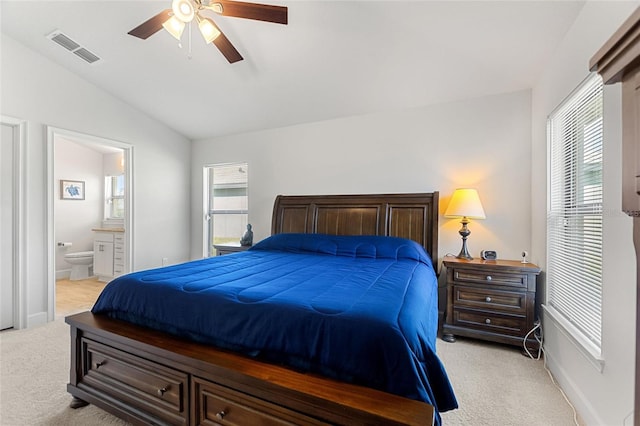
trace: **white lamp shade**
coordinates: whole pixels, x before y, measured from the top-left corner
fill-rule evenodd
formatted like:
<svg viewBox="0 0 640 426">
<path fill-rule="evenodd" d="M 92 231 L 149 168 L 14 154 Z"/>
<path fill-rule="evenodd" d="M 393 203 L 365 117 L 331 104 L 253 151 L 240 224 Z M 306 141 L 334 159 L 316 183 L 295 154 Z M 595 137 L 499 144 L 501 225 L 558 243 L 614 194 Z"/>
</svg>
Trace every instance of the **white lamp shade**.
<svg viewBox="0 0 640 426">
<path fill-rule="evenodd" d="M 209 18 L 202 18 L 199 23 L 199 29 L 201 33 L 207 44 L 211 43 L 214 40 L 221 34 L 219 30 L 215 25 Z"/>
<path fill-rule="evenodd" d="M 173 0 L 172 5 L 172 10 L 175 17 L 184 23 L 191 22 L 195 15 L 195 10 L 193 5 L 190 0 Z"/>
<path fill-rule="evenodd" d="M 460 189 L 456 189 L 446 210 L 444 216 L 453 218 L 460 217 L 465 217 L 469 219 L 486 219 L 485 213 L 478 194 L 477 190 L 468 188 L 462 188 Z"/>
<path fill-rule="evenodd" d="M 174 37 L 178 40 L 180 39 L 185 27 L 185 23 L 181 21 L 174 16 L 173 16 L 161 25 Z"/>
</svg>

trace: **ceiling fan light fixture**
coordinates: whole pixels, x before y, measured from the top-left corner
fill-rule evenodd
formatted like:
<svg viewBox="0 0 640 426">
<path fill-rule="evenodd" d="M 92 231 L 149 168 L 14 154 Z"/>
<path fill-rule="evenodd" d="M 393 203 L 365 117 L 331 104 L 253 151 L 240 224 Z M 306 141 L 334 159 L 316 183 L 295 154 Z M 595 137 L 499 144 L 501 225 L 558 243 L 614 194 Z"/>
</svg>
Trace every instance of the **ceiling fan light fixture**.
<svg viewBox="0 0 640 426">
<path fill-rule="evenodd" d="M 178 40 L 180 39 L 185 27 L 185 23 L 178 19 L 174 16 L 165 21 L 162 25 L 166 31 L 170 33 L 172 36 Z"/>
<path fill-rule="evenodd" d="M 200 14 L 208 10 L 225 16 L 286 25 L 288 21 L 288 8 L 284 6 L 277 6 L 236 0 L 171 0 L 171 7 L 163 10 L 128 32 L 129 35 L 145 40 L 162 29 L 163 27 L 179 41 L 178 46 L 181 47 L 180 39 L 186 25 L 192 23 L 195 18 L 201 33 L 206 42 L 215 46 L 230 64 L 243 60 L 242 56 L 213 20 L 206 19 Z M 191 58 L 192 27 L 189 27 L 189 50 L 188 57 Z"/>
<path fill-rule="evenodd" d="M 207 44 L 213 42 L 221 33 L 219 29 L 215 25 L 209 18 L 201 18 L 198 23 L 199 29 L 201 33 Z"/>
<path fill-rule="evenodd" d="M 192 21 L 195 15 L 195 10 L 194 6 L 190 0 L 173 0 L 172 5 L 172 9 L 175 17 L 184 23 L 187 23 Z"/>
<path fill-rule="evenodd" d="M 215 12 L 215 13 L 222 14 L 223 12 L 223 7 L 221 3 L 215 2 L 210 2 L 206 7 L 205 5 L 206 8 L 211 10 Z"/>
</svg>

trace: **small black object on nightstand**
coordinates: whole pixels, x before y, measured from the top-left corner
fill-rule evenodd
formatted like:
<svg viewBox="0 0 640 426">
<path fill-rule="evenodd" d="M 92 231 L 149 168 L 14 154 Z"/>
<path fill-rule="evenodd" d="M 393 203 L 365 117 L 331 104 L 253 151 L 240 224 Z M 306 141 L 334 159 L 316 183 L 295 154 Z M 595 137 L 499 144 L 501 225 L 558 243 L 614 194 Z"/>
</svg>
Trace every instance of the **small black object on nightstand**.
<svg viewBox="0 0 640 426">
<path fill-rule="evenodd" d="M 480 254 L 481 254 L 481 258 L 484 260 L 496 260 L 497 258 L 497 252 L 492 250 L 482 250 Z"/>
</svg>

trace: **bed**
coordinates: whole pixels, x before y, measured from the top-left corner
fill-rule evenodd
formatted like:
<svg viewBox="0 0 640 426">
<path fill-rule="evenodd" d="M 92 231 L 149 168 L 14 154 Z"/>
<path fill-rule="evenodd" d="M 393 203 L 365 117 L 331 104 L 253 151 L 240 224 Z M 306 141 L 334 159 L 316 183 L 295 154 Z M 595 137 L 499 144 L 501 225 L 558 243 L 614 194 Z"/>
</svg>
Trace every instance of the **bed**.
<svg viewBox="0 0 640 426">
<path fill-rule="evenodd" d="M 93 403 L 136 424 L 429 424 L 440 422 L 439 412 L 458 407 L 445 371 L 435 353 L 437 322 L 437 278 L 432 264 L 437 264 L 438 192 L 425 194 L 325 196 L 278 196 L 274 205 L 271 236 L 244 252 L 135 273 L 116 279 L 107 286 L 91 311 L 66 318 L 71 327 L 71 375 L 68 390 L 74 397 L 73 406 Z"/>
</svg>

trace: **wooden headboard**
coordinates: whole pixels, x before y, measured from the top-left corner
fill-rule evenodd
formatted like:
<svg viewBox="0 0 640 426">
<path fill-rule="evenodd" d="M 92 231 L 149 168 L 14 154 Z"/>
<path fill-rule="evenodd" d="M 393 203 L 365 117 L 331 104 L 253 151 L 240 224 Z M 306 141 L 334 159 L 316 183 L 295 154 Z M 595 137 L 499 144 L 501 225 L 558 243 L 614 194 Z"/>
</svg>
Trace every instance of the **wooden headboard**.
<svg viewBox="0 0 640 426">
<path fill-rule="evenodd" d="M 376 235 L 401 237 L 413 240 L 422 245 L 431 256 L 435 268 L 438 263 L 438 210 L 439 192 L 430 193 L 398 194 L 330 195 L 303 196 L 299 195 L 279 195 L 275 199 L 272 222 L 272 234 L 285 233 L 318 233 L 336 235 Z"/>
</svg>

